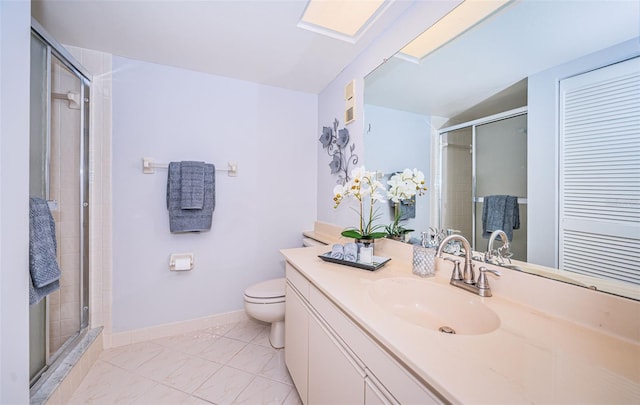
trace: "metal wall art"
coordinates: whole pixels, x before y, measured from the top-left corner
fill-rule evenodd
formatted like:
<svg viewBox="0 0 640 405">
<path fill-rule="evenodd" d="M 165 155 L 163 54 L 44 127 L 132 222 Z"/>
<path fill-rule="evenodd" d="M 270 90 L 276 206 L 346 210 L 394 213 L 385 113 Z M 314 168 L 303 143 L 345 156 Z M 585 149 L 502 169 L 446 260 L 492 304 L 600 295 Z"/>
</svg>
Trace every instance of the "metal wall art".
<svg viewBox="0 0 640 405">
<path fill-rule="evenodd" d="M 337 174 L 338 176 L 336 183 L 344 185 L 349 179 L 349 167 L 351 164 L 356 165 L 358 162 L 358 155 L 354 154 L 355 144 L 348 145 L 349 141 L 349 133 L 346 128 L 338 129 L 339 122 L 336 117 L 333 123 L 333 127 L 323 127 L 322 135 L 319 140 L 325 150 L 327 150 L 328 154 L 332 159 L 329 165 L 332 174 Z M 347 147 L 349 155 L 347 157 Z"/>
</svg>

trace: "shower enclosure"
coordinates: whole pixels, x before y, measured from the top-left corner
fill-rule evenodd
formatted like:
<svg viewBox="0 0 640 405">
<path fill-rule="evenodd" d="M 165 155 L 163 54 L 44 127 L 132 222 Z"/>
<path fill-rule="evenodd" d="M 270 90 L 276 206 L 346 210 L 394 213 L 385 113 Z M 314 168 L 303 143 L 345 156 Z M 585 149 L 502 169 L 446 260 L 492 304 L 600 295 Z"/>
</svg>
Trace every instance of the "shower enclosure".
<svg viewBox="0 0 640 405">
<path fill-rule="evenodd" d="M 89 75 L 71 56 L 35 22 L 32 27 L 31 47 L 30 134 L 30 196 L 47 199 L 56 227 L 57 259 L 61 270 L 60 289 L 30 308 L 30 376 L 32 385 L 36 383 L 43 372 L 68 350 L 87 328 L 89 312 L 88 210 L 89 108 L 90 86 Z"/>
<path fill-rule="evenodd" d="M 473 249 L 477 251 L 486 251 L 488 240 L 483 238 L 482 217 L 484 197 L 491 195 L 510 195 L 518 197 L 520 220 L 520 228 L 513 232 L 513 240 L 510 244 L 514 259 L 526 261 L 527 253 L 527 119 L 526 108 L 520 108 L 440 130 L 440 175 L 439 216 L 441 228 L 457 230 L 470 241 Z"/>
</svg>

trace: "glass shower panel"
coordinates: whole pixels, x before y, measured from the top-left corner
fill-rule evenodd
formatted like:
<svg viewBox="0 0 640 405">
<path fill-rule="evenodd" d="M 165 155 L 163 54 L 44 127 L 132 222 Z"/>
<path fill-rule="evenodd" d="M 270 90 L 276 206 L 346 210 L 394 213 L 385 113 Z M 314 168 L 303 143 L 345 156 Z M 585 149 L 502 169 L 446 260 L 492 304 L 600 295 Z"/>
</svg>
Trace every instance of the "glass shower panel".
<svg viewBox="0 0 640 405">
<path fill-rule="evenodd" d="M 53 56 L 51 62 L 51 95 L 50 178 L 49 187 L 51 200 L 57 201 L 57 209 L 52 212 L 55 221 L 58 244 L 58 261 L 62 273 L 59 290 L 49 296 L 50 337 L 49 335 L 50 353 L 55 353 L 69 340 L 77 335 L 81 328 L 81 290 L 82 286 L 81 265 L 81 187 L 80 176 L 81 172 L 82 120 L 80 104 L 81 100 L 81 80 L 60 61 L 57 57 Z"/>
<path fill-rule="evenodd" d="M 78 343 L 83 331 L 88 327 L 89 301 L 89 242 L 88 238 L 89 216 L 88 198 L 89 190 L 89 113 L 90 79 L 83 67 L 77 63 L 67 51 L 36 24 L 32 29 L 31 53 L 30 170 L 30 195 L 47 199 L 56 228 L 57 260 L 61 273 L 59 290 L 50 294 L 39 303 L 30 307 L 30 373 L 32 389 L 47 383 L 42 377 L 50 367 L 55 369 L 65 361 L 66 354 Z"/>
<path fill-rule="evenodd" d="M 524 114 L 485 124 L 476 126 L 475 147 L 476 201 L 490 195 L 511 195 L 519 198 L 520 228 L 513 231 L 513 240 L 511 244 L 511 249 L 514 254 L 513 258 L 519 260 L 526 260 L 527 252 L 526 206 L 527 188 L 527 115 Z M 476 202 L 475 250 L 486 251 L 488 239 L 483 239 L 482 216 L 483 203 Z"/>
<path fill-rule="evenodd" d="M 30 177 L 29 185 L 30 195 L 35 197 L 48 198 L 47 190 L 48 176 L 48 93 L 48 59 L 49 55 L 48 48 L 40 41 L 32 36 L 31 40 L 30 107 Z M 30 307 L 30 379 L 34 379 L 46 365 L 48 356 L 47 343 L 46 300 L 42 300 L 37 304 Z"/>
<path fill-rule="evenodd" d="M 449 132 L 443 136 L 442 153 L 442 198 L 441 228 L 458 230 L 466 238 L 471 241 L 472 231 L 472 211 L 469 204 L 472 199 L 472 157 L 471 153 L 472 135 L 471 127 L 468 127 Z"/>
</svg>

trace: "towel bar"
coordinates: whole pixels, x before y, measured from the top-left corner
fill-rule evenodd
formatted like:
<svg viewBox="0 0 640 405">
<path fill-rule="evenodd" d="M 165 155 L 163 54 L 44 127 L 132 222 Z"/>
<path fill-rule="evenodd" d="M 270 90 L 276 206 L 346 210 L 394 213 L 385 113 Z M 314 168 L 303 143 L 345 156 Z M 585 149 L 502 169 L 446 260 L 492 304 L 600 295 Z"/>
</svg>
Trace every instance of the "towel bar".
<svg viewBox="0 0 640 405">
<path fill-rule="evenodd" d="M 518 204 L 527 204 L 527 198 L 518 197 L 517 200 Z M 473 202 L 477 202 L 482 203 L 484 202 L 484 198 L 482 197 L 475 197 L 474 199 L 473 197 Z"/>
<path fill-rule="evenodd" d="M 151 174 L 155 173 L 155 169 L 168 169 L 168 163 L 159 163 L 153 162 L 153 160 L 149 158 L 142 158 L 143 163 L 142 168 L 143 166 L 143 173 L 147 174 Z M 237 177 L 237 163 L 233 162 L 227 162 L 227 169 L 216 169 L 217 172 L 227 172 L 229 177 Z"/>
</svg>

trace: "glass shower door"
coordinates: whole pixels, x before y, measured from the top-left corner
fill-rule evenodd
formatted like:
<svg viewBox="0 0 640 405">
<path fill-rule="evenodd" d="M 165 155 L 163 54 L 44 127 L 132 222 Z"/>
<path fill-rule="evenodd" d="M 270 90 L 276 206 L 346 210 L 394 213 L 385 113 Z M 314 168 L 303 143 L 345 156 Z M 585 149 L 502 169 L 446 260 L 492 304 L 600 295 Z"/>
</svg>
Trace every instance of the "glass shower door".
<svg viewBox="0 0 640 405">
<path fill-rule="evenodd" d="M 524 114 L 480 125 L 475 128 L 474 154 L 475 160 L 475 193 L 474 198 L 475 222 L 475 250 L 486 251 L 488 240 L 483 238 L 482 217 L 484 196 L 492 195 L 509 195 L 518 197 L 518 204 L 520 220 L 520 227 L 513 230 L 513 239 L 510 243 L 513 259 L 526 260 L 527 254 L 527 213 L 526 209 L 527 185 L 527 115 Z"/>
<path fill-rule="evenodd" d="M 485 252 L 489 241 L 483 237 L 482 216 L 485 197 L 491 195 L 509 195 L 518 197 L 520 220 L 520 229 L 514 230 L 511 248 L 514 259 L 526 260 L 527 253 L 527 117 L 526 111 L 517 109 L 446 128 L 440 131 L 440 157 L 441 171 L 440 176 L 439 228 L 456 230 L 468 240 L 475 251 Z"/>
<path fill-rule="evenodd" d="M 30 182 L 29 187 L 31 196 L 49 199 L 47 187 L 49 174 L 48 169 L 48 151 L 49 147 L 48 140 L 48 110 L 49 104 L 47 99 L 49 92 L 48 64 L 50 53 L 47 46 L 32 35 L 31 42 L 30 110 Z M 46 299 L 30 307 L 30 379 L 35 380 L 46 365 L 48 360 L 48 329 L 46 319 Z"/>
<path fill-rule="evenodd" d="M 64 352 L 73 345 L 75 340 L 88 325 L 89 262 L 88 229 L 88 152 L 89 148 L 88 117 L 89 82 L 54 48 L 34 32 L 31 47 L 31 109 L 30 160 L 30 195 L 48 200 L 56 231 L 57 261 L 61 271 L 60 288 L 30 308 L 30 375 L 32 384 Z"/>
</svg>

